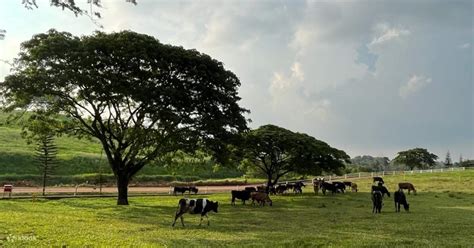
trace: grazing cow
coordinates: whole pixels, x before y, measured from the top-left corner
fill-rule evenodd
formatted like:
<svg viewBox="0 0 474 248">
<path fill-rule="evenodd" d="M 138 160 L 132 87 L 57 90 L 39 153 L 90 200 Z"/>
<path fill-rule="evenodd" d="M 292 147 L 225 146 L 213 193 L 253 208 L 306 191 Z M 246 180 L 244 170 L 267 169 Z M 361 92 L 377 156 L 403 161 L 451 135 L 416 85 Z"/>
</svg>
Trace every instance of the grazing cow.
<svg viewBox="0 0 474 248">
<path fill-rule="evenodd" d="M 373 180 L 374 184 L 376 182 L 382 182 L 380 183 L 384 184 L 384 181 L 382 177 L 375 176 L 374 178 L 373 176 Z"/>
<path fill-rule="evenodd" d="M 380 191 L 382 194 L 383 197 L 385 193 L 386 194 L 388 195 L 389 198 L 390 196 L 390 194 L 387 188 L 384 186 L 380 184 L 377 186 L 373 185 L 372 187 L 372 191 Z"/>
<path fill-rule="evenodd" d="M 266 191 L 268 187 L 264 185 L 259 185 L 261 186 L 257 186 L 257 192 L 267 192 L 267 191 Z M 268 191 L 270 194 L 276 194 L 276 190 L 274 186 L 270 186 L 272 187 L 269 187 Z"/>
<path fill-rule="evenodd" d="M 331 183 L 336 187 L 337 191 L 338 190 L 343 193 L 345 193 L 346 186 L 345 184 L 341 182 L 336 181 Z"/>
<path fill-rule="evenodd" d="M 318 195 L 319 190 L 320 186 L 320 185 L 318 182 L 317 184 L 313 184 L 313 188 L 316 195 Z"/>
<path fill-rule="evenodd" d="M 277 194 L 282 194 L 288 189 L 287 185 L 281 184 L 277 186 L 275 190 Z"/>
<path fill-rule="evenodd" d="M 196 194 L 198 193 L 198 188 L 193 186 L 192 186 L 188 188 L 189 193 L 191 194 L 192 191 L 195 195 Z"/>
<path fill-rule="evenodd" d="M 404 194 L 402 189 L 400 188 L 399 190 L 394 192 L 395 212 L 400 212 L 400 205 L 403 205 L 405 210 L 408 212 L 409 210 L 409 205 L 406 200 L 405 194 Z"/>
<path fill-rule="evenodd" d="M 176 195 L 178 194 L 176 193 L 181 193 L 182 195 L 187 191 L 189 190 L 188 187 L 181 187 L 175 186 L 173 190 L 173 194 Z"/>
<path fill-rule="evenodd" d="M 204 216 L 206 216 L 208 223 L 208 227 L 210 223 L 207 213 L 211 211 L 218 212 L 218 202 L 214 202 L 207 199 L 185 199 L 183 198 L 179 200 L 178 206 L 178 210 L 176 212 L 174 221 L 172 225 L 174 227 L 177 219 L 180 218 L 183 228 L 184 224 L 183 216 L 185 213 L 196 214 L 201 214 L 201 218 L 199 226 L 201 224 Z"/>
<path fill-rule="evenodd" d="M 258 190 L 254 187 L 245 187 L 245 190 L 250 192 L 254 192 Z"/>
<path fill-rule="evenodd" d="M 416 190 L 414 186 L 412 185 L 414 184 L 408 183 L 399 183 L 399 189 L 407 189 L 408 191 L 408 193 L 409 195 L 412 190 L 416 196 Z"/>
<path fill-rule="evenodd" d="M 242 201 L 245 206 L 245 201 L 246 201 L 250 199 L 250 195 L 251 191 L 244 190 L 242 191 L 232 190 L 231 193 L 232 196 L 231 205 L 235 205 L 235 199 L 239 199 L 242 200 Z"/>
<path fill-rule="evenodd" d="M 326 191 L 328 190 L 332 192 L 332 194 L 338 193 L 337 192 L 338 190 L 334 184 L 325 182 L 322 182 L 320 187 L 324 195 L 326 195 Z"/>
<path fill-rule="evenodd" d="M 301 181 L 297 182 L 296 182 L 293 187 L 293 189 L 295 193 L 298 193 L 302 194 L 302 187 L 305 187 L 305 184 Z"/>
<path fill-rule="evenodd" d="M 383 203 L 383 194 L 381 191 L 375 190 L 376 191 L 372 191 L 372 197 L 371 197 L 373 204 L 373 208 L 372 212 L 375 213 L 381 213 L 381 211 Z"/>
<path fill-rule="evenodd" d="M 358 185 L 355 183 L 351 183 L 351 188 L 352 192 L 358 192 Z"/>
<path fill-rule="evenodd" d="M 320 177 L 316 177 L 318 178 L 313 178 L 312 181 L 313 187 L 315 194 L 318 194 L 319 192 L 319 188 L 320 190 L 323 182 L 324 182 L 324 178 Z"/>
<path fill-rule="evenodd" d="M 272 201 L 266 193 L 262 192 L 251 192 L 252 205 L 256 204 L 255 203 L 256 200 L 258 204 L 259 203 L 260 206 L 264 206 L 266 201 L 267 202 L 269 203 L 269 206 L 272 206 Z"/>
</svg>

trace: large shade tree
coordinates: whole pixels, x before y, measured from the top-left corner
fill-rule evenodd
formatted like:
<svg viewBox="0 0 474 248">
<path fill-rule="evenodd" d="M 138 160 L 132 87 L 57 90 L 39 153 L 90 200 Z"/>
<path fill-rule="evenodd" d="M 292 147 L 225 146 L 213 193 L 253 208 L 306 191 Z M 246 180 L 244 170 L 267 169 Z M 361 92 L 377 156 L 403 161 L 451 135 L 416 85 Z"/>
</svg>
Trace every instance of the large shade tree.
<svg viewBox="0 0 474 248">
<path fill-rule="evenodd" d="M 220 160 L 225 159 L 227 144 L 233 140 L 240 131 L 248 129 L 243 114 L 248 111 L 238 105 L 239 99 L 237 89 L 240 84 L 239 80 L 232 72 L 225 69 L 222 63 L 194 50 L 187 50 L 180 47 L 162 44 L 154 37 L 129 31 L 109 34 L 98 32 L 90 36 L 76 37 L 68 33 L 51 30 L 46 33 L 37 35 L 22 44 L 19 56 L 16 60 L 12 72 L 1 85 L 1 96 L 5 101 L 4 105 L 6 110 L 21 109 L 39 111 L 46 114 L 58 113 L 65 116 L 66 120 L 61 131 L 74 135 L 95 137 L 100 141 L 117 181 L 119 206 L 128 204 L 128 185 L 132 177 L 150 161 L 177 150 L 194 151 L 197 147 L 208 151 Z"/>
<path fill-rule="evenodd" d="M 331 147 L 326 143 L 306 134 L 293 132 L 289 130 L 273 125 L 264 125 L 245 134 L 243 149 L 246 158 L 250 161 L 252 165 L 260 169 L 267 177 L 267 186 L 275 185 L 281 177 L 291 172 L 295 172 L 301 174 L 310 174 L 317 175 L 323 172 L 331 172 L 338 173 L 345 167 L 345 163 L 350 163 L 350 158 L 344 151 Z"/>
<path fill-rule="evenodd" d="M 416 148 L 408 150 L 399 152 L 398 153 L 398 154 L 393 161 L 397 164 L 403 164 L 407 166 L 412 170 L 417 167 L 421 169 L 434 166 L 436 163 L 437 158 L 438 160 L 438 156 L 427 151 L 427 149 L 421 148 Z"/>
</svg>

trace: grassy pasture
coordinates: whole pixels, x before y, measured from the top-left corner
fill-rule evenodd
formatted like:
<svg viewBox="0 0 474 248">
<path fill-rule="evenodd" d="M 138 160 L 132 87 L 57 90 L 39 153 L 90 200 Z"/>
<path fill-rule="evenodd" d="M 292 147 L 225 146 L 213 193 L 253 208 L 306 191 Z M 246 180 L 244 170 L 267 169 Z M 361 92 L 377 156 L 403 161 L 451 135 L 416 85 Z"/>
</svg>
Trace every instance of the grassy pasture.
<svg viewBox="0 0 474 248">
<path fill-rule="evenodd" d="M 26 200 L 0 200 L 0 247 L 17 247 L 60 246 L 65 245 L 73 247 L 96 246 L 172 247 L 205 246 L 220 247 L 224 246 L 307 247 L 444 247 L 474 247 L 474 171 L 466 171 L 413 175 L 407 176 L 385 177 L 389 190 L 393 192 L 400 181 L 411 181 L 419 191 L 418 195 L 407 195 L 411 208 L 411 213 L 394 213 L 393 198 L 385 198 L 382 214 L 372 215 L 369 188 L 371 184 L 369 179 L 357 180 L 361 192 L 329 196 L 315 195 L 308 186 L 302 196 L 287 195 L 272 197 L 275 206 L 261 208 L 238 204 L 234 207 L 230 206 L 230 194 L 218 194 L 205 196 L 220 202 L 219 213 L 210 215 L 211 226 L 198 227 L 199 216 L 185 215 L 185 228 L 178 223 L 174 229 L 170 227 L 177 204 L 179 196 L 135 197 L 130 199 L 131 206 L 116 206 L 114 198 L 43 200 L 36 201 Z"/>
</svg>

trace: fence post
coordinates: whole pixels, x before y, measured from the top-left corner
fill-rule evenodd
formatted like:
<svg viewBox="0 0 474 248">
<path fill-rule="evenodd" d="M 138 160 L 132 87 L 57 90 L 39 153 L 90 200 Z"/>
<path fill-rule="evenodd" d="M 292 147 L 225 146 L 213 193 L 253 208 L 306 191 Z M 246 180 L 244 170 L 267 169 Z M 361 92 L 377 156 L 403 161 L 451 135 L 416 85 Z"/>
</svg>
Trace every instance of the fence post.
<svg viewBox="0 0 474 248">
<path fill-rule="evenodd" d="M 360 179 L 361 177 L 361 173 L 359 171 L 358 176 Z"/>
<path fill-rule="evenodd" d="M 332 178 L 331 174 L 329 177 L 329 181 L 331 181 L 331 176 Z"/>
<path fill-rule="evenodd" d="M 394 170 L 393 172 L 393 176 L 395 176 L 396 172 Z"/>
<path fill-rule="evenodd" d="M 386 171 L 382 171 L 382 176 L 386 175 L 383 173 Z"/>
<path fill-rule="evenodd" d="M 371 171 L 371 177 L 375 176 L 374 175 L 373 171 L 372 173 Z"/>
<path fill-rule="evenodd" d="M 346 175 L 345 173 L 344 178 L 347 179 L 347 174 Z"/>
</svg>

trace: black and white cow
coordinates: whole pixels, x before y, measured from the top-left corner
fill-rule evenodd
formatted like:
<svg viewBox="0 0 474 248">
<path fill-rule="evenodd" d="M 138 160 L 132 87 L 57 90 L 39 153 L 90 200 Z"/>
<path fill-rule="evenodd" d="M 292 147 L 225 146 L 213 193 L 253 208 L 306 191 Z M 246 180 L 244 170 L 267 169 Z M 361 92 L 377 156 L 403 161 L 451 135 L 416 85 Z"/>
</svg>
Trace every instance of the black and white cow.
<svg viewBox="0 0 474 248">
<path fill-rule="evenodd" d="M 386 187 L 380 184 L 377 186 L 373 185 L 372 187 L 372 191 L 380 191 L 382 194 L 383 197 L 386 193 L 388 196 L 389 197 L 390 197 L 390 193 Z"/>
<path fill-rule="evenodd" d="M 201 225 L 204 216 L 206 216 L 208 223 L 206 224 L 210 225 L 209 219 L 207 213 L 211 211 L 218 212 L 218 201 L 214 202 L 207 199 L 184 199 L 184 198 L 179 200 L 178 206 L 178 210 L 176 212 L 174 221 L 172 225 L 174 227 L 177 219 L 180 218 L 183 228 L 184 224 L 183 216 L 185 213 L 196 214 L 201 214 L 200 225 Z"/>
</svg>

